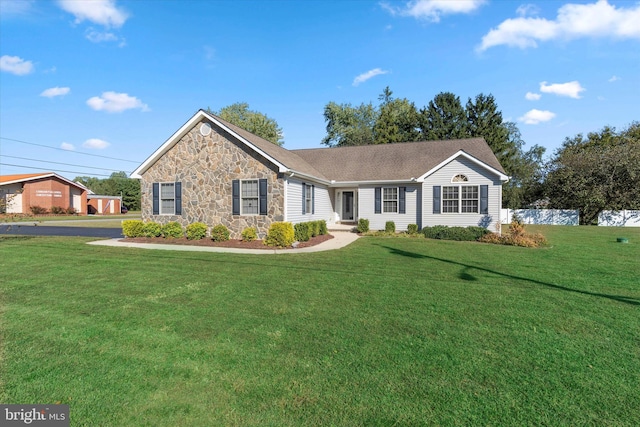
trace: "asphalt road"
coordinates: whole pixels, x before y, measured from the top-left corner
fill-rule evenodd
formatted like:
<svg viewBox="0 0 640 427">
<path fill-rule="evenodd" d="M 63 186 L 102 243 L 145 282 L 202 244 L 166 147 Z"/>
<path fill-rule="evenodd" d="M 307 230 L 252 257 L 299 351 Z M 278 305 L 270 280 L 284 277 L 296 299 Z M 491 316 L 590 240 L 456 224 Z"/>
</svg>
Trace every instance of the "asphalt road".
<svg viewBox="0 0 640 427">
<path fill-rule="evenodd" d="M 0 224 L 0 234 L 26 235 L 37 236 L 56 236 L 77 237 L 118 238 L 124 238 L 121 228 L 103 228 L 59 226 L 28 225 L 15 223 L 13 224 Z"/>
</svg>

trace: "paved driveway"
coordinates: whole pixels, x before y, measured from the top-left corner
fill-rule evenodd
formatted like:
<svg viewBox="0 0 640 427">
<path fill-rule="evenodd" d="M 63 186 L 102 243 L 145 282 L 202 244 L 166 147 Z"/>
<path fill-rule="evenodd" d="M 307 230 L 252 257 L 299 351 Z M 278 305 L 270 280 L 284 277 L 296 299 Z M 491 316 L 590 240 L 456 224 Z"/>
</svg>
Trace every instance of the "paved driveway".
<svg viewBox="0 0 640 427">
<path fill-rule="evenodd" d="M 0 234 L 47 236 L 63 236 L 72 237 L 76 236 L 85 237 L 110 238 L 124 238 L 121 228 L 105 228 L 58 226 L 29 225 L 13 223 L 11 224 L 0 224 Z"/>
</svg>

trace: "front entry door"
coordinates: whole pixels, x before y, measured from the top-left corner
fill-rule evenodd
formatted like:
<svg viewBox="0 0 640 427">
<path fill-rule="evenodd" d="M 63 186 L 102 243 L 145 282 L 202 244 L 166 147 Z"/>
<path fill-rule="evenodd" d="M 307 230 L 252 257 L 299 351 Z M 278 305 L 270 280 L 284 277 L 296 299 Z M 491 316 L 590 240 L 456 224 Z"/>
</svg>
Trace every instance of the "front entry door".
<svg viewBox="0 0 640 427">
<path fill-rule="evenodd" d="M 353 204 L 354 198 L 354 191 L 343 192 L 343 210 L 342 221 L 354 221 L 354 208 Z"/>
</svg>

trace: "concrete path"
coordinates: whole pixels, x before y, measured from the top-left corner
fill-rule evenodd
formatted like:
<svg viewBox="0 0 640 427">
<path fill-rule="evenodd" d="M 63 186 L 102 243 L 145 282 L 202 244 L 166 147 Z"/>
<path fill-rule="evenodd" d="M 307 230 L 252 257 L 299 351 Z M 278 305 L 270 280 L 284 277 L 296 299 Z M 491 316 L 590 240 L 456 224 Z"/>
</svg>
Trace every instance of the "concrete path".
<svg viewBox="0 0 640 427">
<path fill-rule="evenodd" d="M 188 251 L 215 252 L 237 253 L 248 254 L 291 254 L 316 252 L 339 249 L 348 245 L 360 237 L 355 233 L 344 231 L 331 232 L 334 238 L 317 245 L 310 247 L 295 249 L 247 249 L 180 245 L 153 244 L 128 242 L 115 239 L 89 242 L 87 244 L 116 247 L 126 247 L 161 250 Z"/>
</svg>

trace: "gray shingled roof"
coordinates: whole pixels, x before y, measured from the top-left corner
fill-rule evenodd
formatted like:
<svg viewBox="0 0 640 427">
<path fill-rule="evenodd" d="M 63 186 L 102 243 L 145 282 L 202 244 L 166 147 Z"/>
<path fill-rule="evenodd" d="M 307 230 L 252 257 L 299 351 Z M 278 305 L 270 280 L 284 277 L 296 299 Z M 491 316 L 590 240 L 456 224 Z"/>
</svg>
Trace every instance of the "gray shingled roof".
<svg viewBox="0 0 640 427">
<path fill-rule="evenodd" d="M 313 149 L 290 150 L 296 154 L 332 180 L 339 181 L 368 181 L 391 180 L 407 180 L 421 176 L 445 160 L 461 150 L 500 172 L 505 173 L 494 154 L 482 137 L 466 139 L 359 146 Z"/>
<path fill-rule="evenodd" d="M 315 168 L 292 151 L 281 147 L 271 142 L 241 128 L 210 113 L 206 113 L 214 118 L 268 155 L 284 165 L 289 169 L 328 181 L 331 179 Z"/>
<path fill-rule="evenodd" d="M 308 149 L 288 150 L 251 133 L 212 114 L 208 114 L 274 159 L 293 171 L 330 181 L 364 181 L 407 180 L 421 176 L 461 150 L 500 172 L 506 173 L 484 139 L 480 138 L 374 145 Z"/>
</svg>

